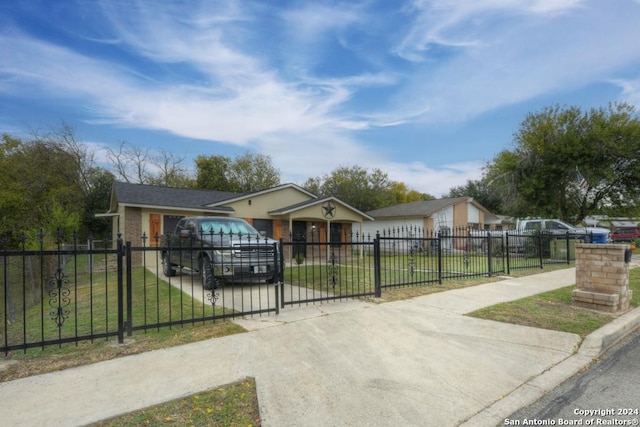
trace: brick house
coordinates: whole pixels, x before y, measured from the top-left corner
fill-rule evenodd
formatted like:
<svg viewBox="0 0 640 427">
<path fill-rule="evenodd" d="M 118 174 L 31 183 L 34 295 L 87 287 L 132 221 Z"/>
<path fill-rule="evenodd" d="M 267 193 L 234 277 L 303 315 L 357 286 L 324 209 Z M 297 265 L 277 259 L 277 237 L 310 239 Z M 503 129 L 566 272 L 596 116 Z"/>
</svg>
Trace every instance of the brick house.
<svg viewBox="0 0 640 427">
<path fill-rule="evenodd" d="M 364 221 L 373 221 L 373 218 L 334 197 L 321 198 L 294 184 L 286 184 L 248 194 L 218 191 L 187 189 L 119 182 L 113 182 L 109 211 L 98 216 L 112 219 L 112 236 L 114 241 L 119 234 L 126 241 L 131 241 L 133 245 L 143 245 L 154 246 L 160 241 L 157 237 L 172 231 L 180 218 L 187 216 L 209 215 L 216 216 L 227 216 L 245 219 L 260 231 L 264 231 L 269 238 L 288 240 L 293 234 L 303 236 L 315 229 L 320 241 L 338 241 L 351 233 L 362 232 Z"/>
</svg>

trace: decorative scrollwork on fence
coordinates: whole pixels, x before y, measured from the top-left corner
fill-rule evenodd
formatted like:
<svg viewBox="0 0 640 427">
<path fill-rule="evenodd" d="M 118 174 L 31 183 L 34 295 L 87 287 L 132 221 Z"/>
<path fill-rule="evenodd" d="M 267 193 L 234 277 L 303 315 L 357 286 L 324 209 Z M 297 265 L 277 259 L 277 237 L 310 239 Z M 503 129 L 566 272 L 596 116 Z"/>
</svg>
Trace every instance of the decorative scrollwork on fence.
<svg viewBox="0 0 640 427">
<path fill-rule="evenodd" d="M 70 298 L 71 292 L 68 287 L 69 281 L 61 268 L 58 268 L 53 278 L 49 282 L 49 305 L 53 308 L 50 312 L 50 316 L 60 330 L 66 319 L 68 319 L 70 312 L 66 307 L 70 306 L 71 300 Z"/>
<path fill-rule="evenodd" d="M 337 279 L 338 271 L 338 267 L 336 264 L 336 260 L 335 253 L 332 251 L 330 258 L 330 263 L 328 266 L 328 273 L 333 289 L 335 290 L 338 278 Z"/>
<path fill-rule="evenodd" d="M 212 292 L 207 293 L 206 296 L 208 300 L 215 309 L 215 304 L 216 302 L 219 298 L 219 292 L 212 291 Z"/>
<path fill-rule="evenodd" d="M 415 267 L 416 263 L 415 254 L 416 250 L 412 247 L 409 252 L 408 263 L 408 268 L 410 276 L 413 276 L 415 273 Z"/>
</svg>

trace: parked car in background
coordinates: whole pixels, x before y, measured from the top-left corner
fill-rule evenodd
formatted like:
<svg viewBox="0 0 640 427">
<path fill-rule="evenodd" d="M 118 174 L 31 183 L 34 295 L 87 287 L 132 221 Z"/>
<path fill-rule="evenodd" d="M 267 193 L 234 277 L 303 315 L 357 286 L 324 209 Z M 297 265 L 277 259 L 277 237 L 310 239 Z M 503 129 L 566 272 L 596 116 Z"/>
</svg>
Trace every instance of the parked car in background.
<svg viewBox="0 0 640 427">
<path fill-rule="evenodd" d="M 637 239 L 640 239 L 640 228 L 622 228 L 611 232 L 610 237 L 613 242 L 634 241 Z"/>
</svg>

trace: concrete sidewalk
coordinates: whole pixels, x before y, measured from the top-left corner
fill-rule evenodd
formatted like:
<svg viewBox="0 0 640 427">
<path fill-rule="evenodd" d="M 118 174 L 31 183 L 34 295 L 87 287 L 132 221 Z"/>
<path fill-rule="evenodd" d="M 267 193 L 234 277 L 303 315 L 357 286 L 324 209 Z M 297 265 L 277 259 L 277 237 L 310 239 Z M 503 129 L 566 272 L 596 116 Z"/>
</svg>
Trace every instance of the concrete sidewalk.
<svg viewBox="0 0 640 427">
<path fill-rule="evenodd" d="M 575 269 L 567 269 L 388 303 L 376 304 L 354 301 L 284 309 L 279 316 L 264 316 L 238 322 L 250 332 L 141 354 L 0 384 L 0 420 L 6 426 L 78 426 L 218 387 L 246 377 L 255 377 L 263 426 L 387 426 L 394 425 L 473 426 L 496 425 L 590 363 L 608 345 L 640 325 L 640 311 L 635 309 L 588 337 L 581 345 L 577 335 L 501 323 L 467 317 L 463 314 L 475 309 L 569 285 L 575 282 Z"/>
</svg>

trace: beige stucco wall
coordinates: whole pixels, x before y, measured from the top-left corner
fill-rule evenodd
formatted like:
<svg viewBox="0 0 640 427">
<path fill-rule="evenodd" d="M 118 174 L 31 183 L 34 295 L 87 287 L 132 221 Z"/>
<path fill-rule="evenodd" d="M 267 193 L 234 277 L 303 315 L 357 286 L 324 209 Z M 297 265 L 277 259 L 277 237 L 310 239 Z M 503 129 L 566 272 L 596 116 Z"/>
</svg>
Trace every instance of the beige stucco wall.
<svg viewBox="0 0 640 427">
<path fill-rule="evenodd" d="M 323 222 L 327 221 L 323 217 L 323 211 L 322 204 L 316 204 L 296 211 L 291 213 L 290 217 L 295 220 L 305 220 Z M 336 208 L 334 217 L 329 220 L 332 222 L 360 222 L 364 219 L 362 217 L 340 203 L 332 202 Z"/>
<path fill-rule="evenodd" d="M 266 219 L 271 218 L 269 212 L 280 208 L 297 204 L 312 199 L 308 195 L 294 188 L 285 188 L 275 192 L 269 192 L 248 198 L 243 199 L 230 203 L 225 203 L 225 206 L 228 206 L 236 210 L 233 216 L 241 218 L 261 218 Z"/>
</svg>

